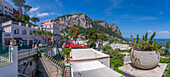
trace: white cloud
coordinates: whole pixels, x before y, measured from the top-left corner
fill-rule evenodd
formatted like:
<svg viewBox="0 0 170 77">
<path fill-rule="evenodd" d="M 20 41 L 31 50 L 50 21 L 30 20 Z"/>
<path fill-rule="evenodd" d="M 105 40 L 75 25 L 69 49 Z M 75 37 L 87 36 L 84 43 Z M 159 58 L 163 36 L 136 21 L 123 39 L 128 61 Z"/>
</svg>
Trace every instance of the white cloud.
<svg viewBox="0 0 170 77">
<path fill-rule="evenodd" d="M 32 15 L 29 15 L 31 19 L 34 15 L 30 14 Z"/>
<path fill-rule="evenodd" d="M 37 13 L 37 17 L 42 17 L 52 15 L 57 13 L 41 13 L 37 12 L 36 15 Z"/>
<path fill-rule="evenodd" d="M 122 0 L 110 0 L 110 1 L 112 4 L 110 7 L 106 9 L 105 13 L 110 14 L 111 14 L 111 12 L 109 12 L 115 8 L 119 7 L 119 6 L 122 2 Z"/>
<path fill-rule="evenodd" d="M 36 15 L 38 16 L 36 17 L 41 17 L 48 16 L 50 14 L 48 13 L 41 13 Z"/>
<path fill-rule="evenodd" d="M 158 19 L 158 18 L 150 16 L 146 16 L 142 17 L 138 17 L 140 18 L 138 19 L 142 21 L 143 20 L 154 20 Z"/>
<path fill-rule="evenodd" d="M 30 9 L 30 12 L 33 12 L 38 10 L 40 8 L 38 7 L 34 7 Z"/>
<path fill-rule="evenodd" d="M 159 31 L 148 30 L 149 33 L 157 32 L 155 33 L 160 34 L 165 34 L 170 33 L 170 32 L 165 30 Z"/>
<path fill-rule="evenodd" d="M 163 34 L 170 33 L 169 31 L 159 31 L 156 33 L 161 34 Z"/>
<path fill-rule="evenodd" d="M 59 7 L 63 7 L 62 1 L 61 3 L 59 0 L 56 0 L 57 4 Z"/>
<path fill-rule="evenodd" d="M 163 12 L 159 12 L 159 14 L 163 14 Z"/>
<path fill-rule="evenodd" d="M 150 33 L 154 32 L 152 30 L 148 30 L 149 34 Z"/>
</svg>

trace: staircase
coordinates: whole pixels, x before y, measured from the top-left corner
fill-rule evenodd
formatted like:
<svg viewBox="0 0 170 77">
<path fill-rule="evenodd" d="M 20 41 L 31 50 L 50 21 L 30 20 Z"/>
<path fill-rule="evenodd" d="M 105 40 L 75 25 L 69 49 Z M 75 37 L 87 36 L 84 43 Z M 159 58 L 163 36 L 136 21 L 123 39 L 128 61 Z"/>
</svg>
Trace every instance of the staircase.
<svg viewBox="0 0 170 77">
<path fill-rule="evenodd" d="M 64 70 L 63 77 L 71 77 L 71 73 L 70 66 L 65 66 Z"/>
<path fill-rule="evenodd" d="M 45 69 L 45 73 L 46 72 L 48 77 L 62 77 L 63 65 L 62 65 L 57 61 L 51 57 L 44 53 L 42 53 L 42 57 L 40 59 L 44 69 Z"/>
<path fill-rule="evenodd" d="M 48 58 L 50 61 L 54 62 L 57 66 L 58 67 L 61 69 L 63 69 L 63 65 L 61 64 L 57 61 L 51 57 L 46 54 L 43 55 Z"/>
</svg>

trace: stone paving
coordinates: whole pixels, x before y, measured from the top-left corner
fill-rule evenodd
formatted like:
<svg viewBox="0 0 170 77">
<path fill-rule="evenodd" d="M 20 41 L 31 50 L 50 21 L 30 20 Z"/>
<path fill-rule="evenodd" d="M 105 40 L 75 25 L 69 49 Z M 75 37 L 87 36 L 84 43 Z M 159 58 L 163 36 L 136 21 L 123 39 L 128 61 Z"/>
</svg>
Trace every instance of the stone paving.
<svg viewBox="0 0 170 77">
<path fill-rule="evenodd" d="M 125 65 L 121 67 L 119 67 L 119 70 L 123 71 L 125 74 L 125 75 L 135 77 L 162 77 L 163 74 L 166 68 L 167 64 L 161 63 L 159 63 L 158 66 L 152 69 L 145 70 L 139 69 L 135 67 L 131 64 Z"/>
</svg>

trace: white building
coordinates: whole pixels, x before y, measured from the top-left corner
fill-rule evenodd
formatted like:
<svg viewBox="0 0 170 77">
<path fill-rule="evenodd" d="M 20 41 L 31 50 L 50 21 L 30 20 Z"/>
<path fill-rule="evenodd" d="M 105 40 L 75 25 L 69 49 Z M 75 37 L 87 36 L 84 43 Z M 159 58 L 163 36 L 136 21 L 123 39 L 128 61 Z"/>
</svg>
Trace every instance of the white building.
<svg viewBox="0 0 170 77">
<path fill-rule="evenodd" d="M 127 44 L 113 44 L 115 43 L 111 44 L 111 47 L 114 49 L 127 50 L 132 48 Z"/>
<path fill-rule="evenodd" d="M 110 56 L 106 54 L 100 52 L 93 49 L 72 49 L 71 54 L 70 52 L 70 57 L 71 69 L 72 77 L 121 77 L 122 75 L 111 69 L 110 68 Z"/>
<path fill-rule="evenodd" d="M 74 40 L 73 43 L 76 44 L 87 45 L 87 40 L 76 40 L 76 43 Z"/>
<path fill-rule="evenodd" d="M 4 14 L 8 15 L 13 16 L 13 6 L 12 6 L 4 0 L 0 0 L 0 13 L 4 13 L 2 14 L 6 15 Z"/>
</svg>

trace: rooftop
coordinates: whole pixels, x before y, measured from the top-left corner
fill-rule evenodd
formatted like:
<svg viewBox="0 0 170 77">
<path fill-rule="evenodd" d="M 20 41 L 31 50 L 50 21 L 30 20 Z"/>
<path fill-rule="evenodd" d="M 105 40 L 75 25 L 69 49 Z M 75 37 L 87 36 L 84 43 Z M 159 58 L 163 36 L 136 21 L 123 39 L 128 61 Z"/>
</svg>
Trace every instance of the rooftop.
<svg viewBox="0 0 170 77">
<path fill-rule="evenodd" d="M 91 49 L 72 49 L 70 56 L 71 57 L 70 60 L 71 61 L 86 60 L 93 60 L 102 58 L 106 58 L 111 57 L 109 55 L 102 53 L 96 50 L 89 48 Z"/>
<path fill-rule="evenodd" d="M 73 69 L 72 68 L 74 77 L 122 77 L 122 75 L 114 71 L 108 67 L 107 67 L 100 62 L 98 61 L 89 61 L 87 62 L 88 61 L 84 62 L 73 63 L 73 67 L 72 65 Z"/>
</svg>

